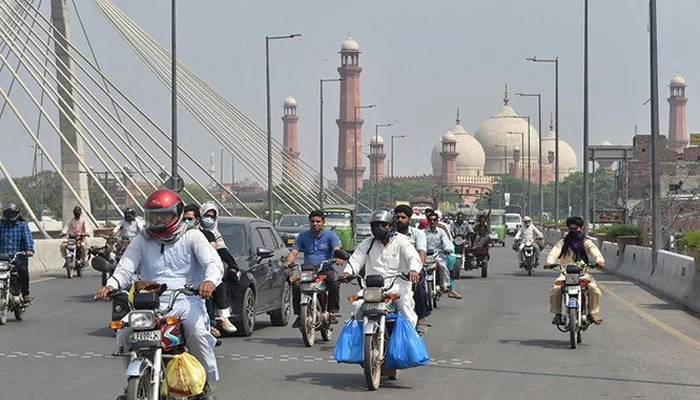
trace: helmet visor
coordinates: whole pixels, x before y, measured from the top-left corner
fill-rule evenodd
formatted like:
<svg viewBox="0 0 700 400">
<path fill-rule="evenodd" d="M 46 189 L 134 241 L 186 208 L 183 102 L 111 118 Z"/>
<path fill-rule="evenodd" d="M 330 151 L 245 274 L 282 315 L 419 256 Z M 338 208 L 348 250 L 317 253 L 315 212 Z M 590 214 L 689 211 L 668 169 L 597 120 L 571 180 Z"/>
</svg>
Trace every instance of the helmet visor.
<svg viewBox="0 0 700 400">
<path fill-rule="evenodd" d="M 159 233 L 164 231 L 168 228 L 178 223 L 181 217 L 178 213 L 178 206 L 177 204 L 167 208 L 151 209 L 145 209 L 146 228 L 150 231 L 155 233 Z"/>
</svg>

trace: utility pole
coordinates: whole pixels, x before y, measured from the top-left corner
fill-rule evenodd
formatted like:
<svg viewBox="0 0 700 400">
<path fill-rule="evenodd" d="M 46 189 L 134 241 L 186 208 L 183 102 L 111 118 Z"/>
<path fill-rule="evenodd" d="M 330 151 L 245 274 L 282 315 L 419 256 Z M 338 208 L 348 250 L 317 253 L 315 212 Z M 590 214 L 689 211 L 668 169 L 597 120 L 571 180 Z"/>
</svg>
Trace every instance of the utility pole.
<svg viewBox="0 0 700 400">
<path fill-rule="evenodd" d="M 652 269 L 651 273 L 653 274 L 658 264 L 658 255 L 662 240 L 660 206 L 660 177 L 658 144 L 660 131 L 659 124 L 658 74 L 657 31 L 656 0 L 650 0 L 649 5 L 650 27 L 649 31 L 650 39 L 650 80 L 651 102 L 650 112 L 651 128 L 651 193 L 652 229 Z"/>
</svg>

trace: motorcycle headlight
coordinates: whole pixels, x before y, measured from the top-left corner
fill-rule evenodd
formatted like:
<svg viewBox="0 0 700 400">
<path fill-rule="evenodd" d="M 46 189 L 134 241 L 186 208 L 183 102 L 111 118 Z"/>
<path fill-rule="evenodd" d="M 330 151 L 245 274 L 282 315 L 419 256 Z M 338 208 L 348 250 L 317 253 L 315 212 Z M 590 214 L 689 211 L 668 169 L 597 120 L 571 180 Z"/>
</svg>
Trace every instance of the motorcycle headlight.
<svg viewBox="0 0 700 400">
<path fill-rule="evenodd" d="M 383 292 L 382 288 L 366 288 L 363 297 L 366 302 L 380 302 L 382 299 Z"/>
<path fill-rule="evenodd" d="M 309 282 L 314 280 L 314 275 L 313 271 L 302 271 L 300 275 L 300 281 L 303 282 Z"/>
<path fill-rule="evenodd" d="M 457 246 L 464 244 L 465 240 L 463 237 L 456 237 L 454 241 L 455 245 L 459 245 Z"/>
<path fill-rule="evenodd" d="M 129 320 L 129 325 L 132 329 L 137 330 L 147 330 L 155 328 L 156 323 L 155 318 L 155 314 L 151 311 L 134 311 L 129 314 L 128 318 Z"/>
</svg>

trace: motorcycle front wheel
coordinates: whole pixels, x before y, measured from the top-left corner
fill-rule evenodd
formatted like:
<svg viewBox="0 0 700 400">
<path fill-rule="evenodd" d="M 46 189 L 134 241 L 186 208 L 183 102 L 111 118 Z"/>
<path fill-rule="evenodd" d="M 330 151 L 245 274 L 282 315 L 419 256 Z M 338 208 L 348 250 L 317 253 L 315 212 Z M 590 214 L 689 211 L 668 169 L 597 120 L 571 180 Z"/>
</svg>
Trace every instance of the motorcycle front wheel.
<svg viewBox="0 0 700 400">
<path fill-rule="evenodd" d="M 312 300 L 300 309 L 300 329 L 304 343 L 306 347 L 313 347 L 315 342 L 315 316 L 316 312 L 321 312 L 318 309 L 318 302 L 312 299 Z"/>
<path fill-rule="evenodd" d="M 3 290 L 4 291 L 0 291 L 0 325 L 4 325 L 7 323 L 8 315 L 8 305 L 6 299 L 6 292 Z"/>
<path fill-rule="evenodd" d="M 364 340 L 364 373 L 367 386 L 370 391 L 378 390 L 381 380 L 381 366 L 379 352 L 379 337 L 376 333 L 372 335 L 365 335 Z"/>
<path fill-rule="evenodd" d="M 72 279 L 72 271 L 75 267 L 75 259 L 69 259 L 71 260 L 66 260 L 65 265 L 67 277 L 68 279 Z"/>
<path fill-rule="evenodd" d="M 126 400 L 158 400 L 156 399 L 150 399 L 150 395 L 151 385 L 150 381 L 151 369 L 147 367 L 143 372 L 141 376 L 136 376 L 128 377 L 127 384 L 127 390 L 125 394 Z"/>
<path fill-rule="evenodd" d="M 428 301 L 428 310 L 432 311 L 434 307 L 433 307 L 434 287 L 434 281 L 428 281 L 426 287 L 427 285 Z"/>
<path fill-rule="evenodd" d="M 577 310 L 574 308 L 570 308 L 568 311 L 568 325 L 570 337 L 570 349 L 576 349 L 577 345 L 577 331 L 576 326 L 577 314 Z"/>
</svg>

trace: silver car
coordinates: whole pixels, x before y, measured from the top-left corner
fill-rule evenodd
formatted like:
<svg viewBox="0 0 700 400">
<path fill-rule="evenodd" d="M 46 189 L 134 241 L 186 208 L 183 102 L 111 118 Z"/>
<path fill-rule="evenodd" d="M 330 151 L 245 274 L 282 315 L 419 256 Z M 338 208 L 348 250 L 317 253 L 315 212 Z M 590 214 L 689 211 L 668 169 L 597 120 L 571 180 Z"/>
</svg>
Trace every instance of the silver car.
<svg viewBox="0 0 700 400">
<path fill-rule="evenodd" d="M 356 219 L 357 235 L 357 242 L 358 244 L 363 240 L 368 237 L 372 236 L 370 224 L 371 214 L 358 214 Z"/>
</svg>

